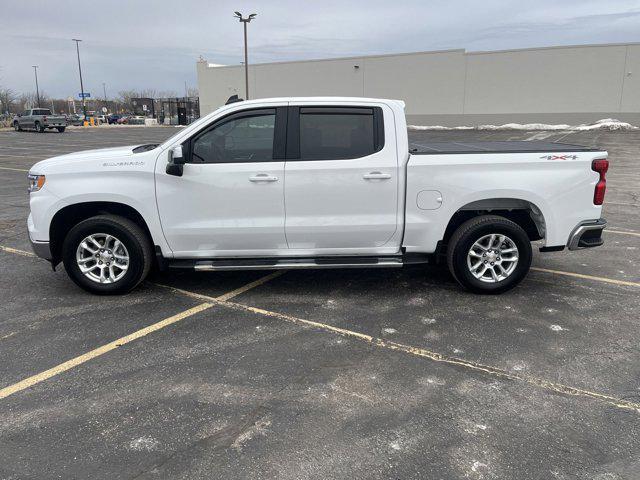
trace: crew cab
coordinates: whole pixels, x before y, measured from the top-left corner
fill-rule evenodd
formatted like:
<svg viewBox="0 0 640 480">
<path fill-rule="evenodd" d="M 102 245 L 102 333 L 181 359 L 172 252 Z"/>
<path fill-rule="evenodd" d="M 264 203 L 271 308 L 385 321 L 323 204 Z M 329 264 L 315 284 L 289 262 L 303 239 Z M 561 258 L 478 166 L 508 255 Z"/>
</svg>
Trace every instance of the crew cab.
<svg viewBox="0 0 640 480">
<path fill-rule="evenodd" d="M 56 129 L 61 133 L 65 131 L 67 124 L 65 116 L 52 114 L 51 110 L 43 108 L 34 108 L 25 111 L 14 118 L 13 125 L 15 131 L 20 131 L 24 129 L 33 129 L 42 134 L 47 129 Z"/>
<path fill-rule="evenodd" d="M 98 294 L 125 293 L 141 283 L 154 263 L 161 269 L 176 268 L 204 271 L 269 269 L 387 267 L 445 261 L 454 278 L 466 289 L 480 293 L 500 293 L 517 285 L 527 275 L 532 259 L 532 241 L 542 240 L 542 251 L 574 250 L 601 245 L 606 222 L 601 218 L 608 164 L 606 151 L 561 143 L 519 142 L 409 143 L 403 101 L 378 99 L 314 97 L 239 101 L 224 106 L 175 134 L 163 143 L 84 151 L 43 160 L 29 169 L 30 210 L 27 227 L 35 253 L 56 265 L 63 261 L 67 273 L 80 287 Z"/>
</svg>

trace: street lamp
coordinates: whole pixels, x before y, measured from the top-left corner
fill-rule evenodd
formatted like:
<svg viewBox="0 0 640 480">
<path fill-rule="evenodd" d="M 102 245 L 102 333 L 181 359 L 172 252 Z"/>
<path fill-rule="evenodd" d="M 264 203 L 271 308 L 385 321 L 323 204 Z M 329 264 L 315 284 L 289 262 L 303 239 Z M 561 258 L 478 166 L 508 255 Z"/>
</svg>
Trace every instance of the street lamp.
<svg viewBox="0 0 640 480">
<path fill-rule="evenodd" d="M 87 115 L 86 109 L 85 94 L 83 84 L 81 66 L 80 62 L 79 49 L 79 43 L 83 40 L 77 39 L 72 39 L 72 41 L 76 42 L 77 54 L 80 81 L 82 101 L 83 109 L 83 113 L 86 121 Z"/>
<path fill-rule="evenodd" d="M 35 77 L 36 88 L 37 100 L 37 104 L 38 108 L 40 108 L 40 104 L 39 89 L 38 83 L 37 70 L 38 66 L 36 65 L 35 65 L 31 67 L 35 68 L 34 69 Z"/>
<path fill-rule="evenodd" d="M 239 19 L 240 22 L 243 23 L 244 29 L 244 54 L 245 62 L 244 60 L 245 72 L 246 98 L 247 101 L 249 98 L 249 93 L 248 70 L 248 64 L 247 41 L 247 24 L 258 15 L 254 13 L 245 18 L 244 19 L 241 13 L 236 11 L 234 12 L 234 16 Z"/>
</svg>

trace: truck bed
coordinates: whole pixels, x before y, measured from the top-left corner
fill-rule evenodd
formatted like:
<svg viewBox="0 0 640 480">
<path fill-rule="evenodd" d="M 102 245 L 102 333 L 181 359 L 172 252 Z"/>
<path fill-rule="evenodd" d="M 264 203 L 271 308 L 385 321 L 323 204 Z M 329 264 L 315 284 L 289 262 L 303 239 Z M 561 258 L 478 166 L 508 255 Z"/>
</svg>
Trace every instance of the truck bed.
<svg viewBox="0 0 640 480">
<path fill-rule="evenodd" d="M 543 153 L 550 152 L 585 152 L 600 151 L 599 149 L 590 147 L 570 144 L 539 141 L 480 141 L 470 140 L 462 142 L 409 142 L 409 148 L 411 155 L 460 154 L 485 153 L 524 153 L 539 152 Z"/>
</svg>

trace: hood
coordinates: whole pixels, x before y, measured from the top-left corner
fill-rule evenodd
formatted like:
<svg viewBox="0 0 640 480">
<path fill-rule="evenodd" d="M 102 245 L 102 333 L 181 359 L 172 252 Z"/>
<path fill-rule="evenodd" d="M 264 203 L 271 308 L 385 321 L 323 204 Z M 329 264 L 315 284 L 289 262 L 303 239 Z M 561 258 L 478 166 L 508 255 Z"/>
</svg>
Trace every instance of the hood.
<svg viewBox="0 0 640 480">
<path fill-rule="evenodd" d="M 72 164 L 103 160 L 108 159 L 125 159 L 134 155 L 133 149 L 140 145 L 133 145 L 131 146 L 126 146 L 101 149 L 88 150 L 71 153 L 49 158 L 38 162 L 30 168 L 30 173 L 39 174 L 43 174 L 52 167 L 59 166 L 64 166 Z"/>
</svg>

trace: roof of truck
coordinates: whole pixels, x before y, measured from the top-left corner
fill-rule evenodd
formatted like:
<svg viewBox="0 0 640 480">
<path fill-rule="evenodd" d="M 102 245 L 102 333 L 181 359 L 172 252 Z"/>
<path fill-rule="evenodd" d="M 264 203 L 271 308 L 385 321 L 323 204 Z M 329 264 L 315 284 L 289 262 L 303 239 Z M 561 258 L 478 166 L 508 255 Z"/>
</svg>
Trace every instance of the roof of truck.
<svg viewBox="0 0 640 480">
<path fill-rule="evenodd" d="M 415 155 L 442 154 L 494 153 L 516 153 L 539 152 L 575 152 L 602 151 L 597 148 L 570 144 L 539 141 L 480 141 L 471 140 L 462 142 L 455 141 L 447 142 L 410 142 L 410 154 Z"/>
</svg>

